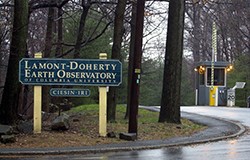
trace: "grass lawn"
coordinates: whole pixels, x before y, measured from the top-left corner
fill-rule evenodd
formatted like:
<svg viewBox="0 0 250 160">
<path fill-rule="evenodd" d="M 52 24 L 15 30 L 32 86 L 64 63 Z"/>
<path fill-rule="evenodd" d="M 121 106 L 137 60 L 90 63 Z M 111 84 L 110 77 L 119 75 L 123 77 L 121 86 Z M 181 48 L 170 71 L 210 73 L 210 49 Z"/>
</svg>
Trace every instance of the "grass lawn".
<svg viewBox="0 0 250 160">
<path fill-rule="evenodd" d="M 139 109 L 138 114 L 138 139 L 140 140 L 161 139 L 173 137 L 178 136 L 187 136 L 204 129 L 205 127 L 206 126 L 199 125 L 192 122 L 186 119 L 181 119 L 182 124 L 180 124 L 158 123 L 158 118 L 159 114 L 158 112 L 154 112 L 143 109 Z M 124 118 L 126 111 L 126 107 L 123 105 L 118 105 L 116 115 L 116 122 L 114 123 L 109 123 L 107 124 L 107 128 L 108 132 L 113 132 L 117 134 L 121 133 L 122 132 L 128 132 L 128 120 L 124 119 Z M 98 118 L 99 110 L 98 105 L 94 104 L 95 105 L 85 105 L 81 106 L 71 109 L 70 113 L 83 113 L 87 115 L 91 120 L 92 125 L 98 126 Z M 83 127 L 84 128 L 87 126 Z"/>
</svg>

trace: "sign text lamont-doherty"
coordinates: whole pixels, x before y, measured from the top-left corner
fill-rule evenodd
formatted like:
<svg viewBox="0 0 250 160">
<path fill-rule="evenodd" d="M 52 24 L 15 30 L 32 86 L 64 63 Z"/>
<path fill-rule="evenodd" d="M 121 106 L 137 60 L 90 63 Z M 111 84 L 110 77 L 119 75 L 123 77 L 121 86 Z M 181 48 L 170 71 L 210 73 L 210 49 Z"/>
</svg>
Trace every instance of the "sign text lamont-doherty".
<svg viewBox="0 0 250 160">
<path fill-rule="evenodd" d="M 117 60 L 110 60 L 88 59 L 47 59 L 23 58 L 19 63 L 19 79 L 23 84 L 44 85 L 81 85 L 104 86 L 117 86 L 121 83 L 122 79 L 121 72 L 122 69 L 121 62 Z"/>
</svg>

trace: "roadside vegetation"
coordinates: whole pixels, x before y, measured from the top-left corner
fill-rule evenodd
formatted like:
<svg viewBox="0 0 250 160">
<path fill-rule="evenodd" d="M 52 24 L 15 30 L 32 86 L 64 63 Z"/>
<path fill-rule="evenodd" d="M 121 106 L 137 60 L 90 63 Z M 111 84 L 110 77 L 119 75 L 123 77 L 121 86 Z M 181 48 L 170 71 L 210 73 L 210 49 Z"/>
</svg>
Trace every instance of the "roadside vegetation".
<svg viewBox="0 0 250 160">
<path fill-rule="evenodd" d="M 115 138 L 99 137 L 98 130 L 98 120 L 99 112 L 98 114 L 99 107 L 96 103 L 91 105 L 82 105 L 74 108 L 64 113 L 70 115 L 70 129 L 67 131 L 63 131 L 57 132 L 46 129 L 40 134 L 23 134 L 17 135 L 17 142 L 10 144 L 0 144 L 0 148 L 23 148 L 46 147 L 57 147 L 80 146 L 86 146 L 103 144 L 114 143 L 122 143 L 127 141 L 119 139 L 119 133 L 124 132 L 128 132 L 128 121 L 124 119 L 126 108 L 124 105 L 119 105 L 117 109 L 117 119 L 115 123 L 108 123 L 107 130 L 108 128 L 108 132 L 114 132 L 116 136 Z M 139 109 L 138 126 L 138 140 L 148 140 L 165 139 L 173 137 L 184 136 L 188 136 L 200 131 L 207 127 L 193 123 L 186 119 L 182 119 L 182 124 L 158 123 L 158 112 L 153 112 L 143 109 Z"/>
</svg>

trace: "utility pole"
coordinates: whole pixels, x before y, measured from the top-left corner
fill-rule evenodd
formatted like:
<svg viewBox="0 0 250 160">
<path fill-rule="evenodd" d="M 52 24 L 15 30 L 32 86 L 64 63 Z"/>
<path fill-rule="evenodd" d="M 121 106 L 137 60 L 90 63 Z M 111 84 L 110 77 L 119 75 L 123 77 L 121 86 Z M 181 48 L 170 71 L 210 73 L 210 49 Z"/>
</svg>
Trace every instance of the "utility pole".
<svg viewBox="0 0 250 160">
<path fill-rule="evenodd" d="M 132 68 L 131 79 L 132 79 L 131 83 L 130 92 L 129 97 L 130 95 L 130 102 L 129 107 L 130 105 L 129 114 L 129 125 L 128 132 L 131 133 L 135 133 L 137 137 L 138 114 L 139 96 L 139 87 L 141 75 L 141 68 L 142 50 L 142 46 L 143 30 L 144 14 L 145 0 L 137 0 L 136 13 L 136 21 L 135 30 L 136 30 L 135 34 L 134 53 Z"/>
</svg>

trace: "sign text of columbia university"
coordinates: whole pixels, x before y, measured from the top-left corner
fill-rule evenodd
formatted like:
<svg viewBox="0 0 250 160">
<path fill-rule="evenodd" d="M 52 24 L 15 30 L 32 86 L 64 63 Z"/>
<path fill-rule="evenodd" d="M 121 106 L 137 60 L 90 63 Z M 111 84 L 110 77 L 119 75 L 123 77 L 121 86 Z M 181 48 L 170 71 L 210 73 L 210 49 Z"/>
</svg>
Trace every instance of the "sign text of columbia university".
<svg viewBox="0 0 250 160">
<path fill-rule="evenodd" d="M 103 86 L 117 86 L 121 84 L 122 78 L 122 66 L 120 61 L 116 60 L 110 60 L 88 59 L 47 59 L 43 58 L 39 59 L 31 58 L 23 58 L 19 63 L 19 81 L 24 84 L 35 85 L 80 85 Z"/>
</svg>

